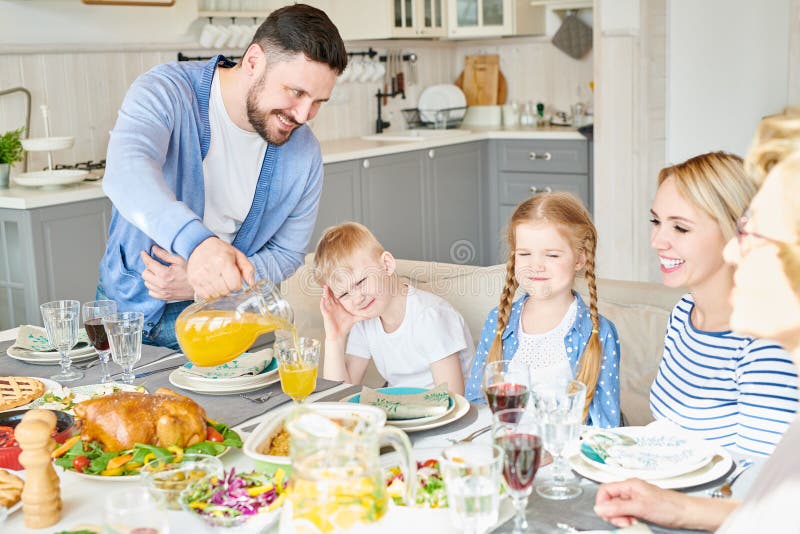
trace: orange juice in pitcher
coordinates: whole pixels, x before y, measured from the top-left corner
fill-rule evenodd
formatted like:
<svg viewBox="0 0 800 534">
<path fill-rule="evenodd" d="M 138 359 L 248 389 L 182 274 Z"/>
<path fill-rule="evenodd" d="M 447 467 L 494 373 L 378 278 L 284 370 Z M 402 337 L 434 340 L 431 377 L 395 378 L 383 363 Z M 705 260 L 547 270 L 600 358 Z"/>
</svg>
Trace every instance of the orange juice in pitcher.
<svg viewBox="0 0 800 534">
<path fill-rule="evenodd" d="M 199 366 L 210 366 L 219 365 L 232 360 L 246 351 L 260 335 L 277 330 L 289 330 L 296 340 L 297 335 L 293 324 L 293 314 L 290 306 L 280 295 L 273 283 L 265 278 L 253 286 L 210 301 L 199 301 L 189 306 L 180 314 L 175 323 L 176 337 L 183 352 L 190 361 Z"/>
</svg>

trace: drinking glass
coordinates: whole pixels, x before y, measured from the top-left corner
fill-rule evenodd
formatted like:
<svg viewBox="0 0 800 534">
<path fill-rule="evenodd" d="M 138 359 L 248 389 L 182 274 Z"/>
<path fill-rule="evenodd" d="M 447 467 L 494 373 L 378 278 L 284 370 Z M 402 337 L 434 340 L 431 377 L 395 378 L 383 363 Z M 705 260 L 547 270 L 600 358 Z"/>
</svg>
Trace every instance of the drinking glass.
<svg viewBox="0 0 800 534">
<path fill-rule="evenodd" d="M 169 534 L 169 528 L 167 509 L 159 508 L 158 504 L 145 487 L 137 487 L 115 491 L 106 497 L 105 502 L 103 530 L 104 534 L 129 534 L 136 533 L 159 534 Z"/>
<path fill-rule="evenodd" d="M 89 302 L 83 304 L 82 311 L 84 326 L 88 336 L 93 346 L 98 353 L 102 369 L 102 377 L 100 381 L 102 383 L 112 382 L 109 372 L 108 365 L 109 358 L 111 353 L 109 343 L 102 320 L 102 318 L 117 313 L 117 303 L 111 300 L 98 300 Z"/>
<path fill-rule="evenodd" d="M 81 372 L 70 368 L 72 363 L 69 353 L 78 340 L 78 332 L 80 320 L 80 302 L 75 300 L 59 300 L 45 303 L 40 306 L 45 328 L 50 344 L 59 352 L 60 358 L 61 372 L 50 377 L 50 378 L 59 382 L 66 382 L 78 380 L 85 375 Z"/>
<path fill-rule="evenodd" d="M 123 368 L 123 373 L 120 381 L 126 384 L 132 384 L 134 377 L 132 369 L 135 364 L 141 357 L 142 333 L 144 318 L 143 312 L 122 312 L 103 317 L 102 321 L 110 344 L 113 361 Z"/>
<path fill-rule="evenodd" d="M 581 494 L 582 490 L 572 474 L 564 454 L 566 449 L 578 439 L 583 419 L 586 391 L 586 385 L 576 380 L 562 380 L 560 381 L 535 383 L 531 390 L 531 410 L 540 423 L 542 431 L 541 435 L 544 447 L 554 458 L 552 479 L 536 487 L 537 493 L 546 498 L 558 500 L 574 498 Z"/>
<path fill-rule="evenodd" d="M 514 364 L 508 359 L 486 364 L 483 374 L 482 388 L 487 400 L 488 405 L 493 413 L 501 410 L 515 408 L 525 408 L 528 402 L 530 387 L 530 371 L 526 365 Z"/>
<path fill-rule="evenodd" d="M 320 341 L 315 339 L 302 337 L 298 338 L 291 337 L 277 337 L 274 346 L 274 354 L 278 361 L 278 366 L 282 390 L 297 403 L 302 403 L 315 389 L 317 376 L 320 347 Z"/>
<path fill-rule="evenodd" d="M 542 444 L 540 439 L 541 429 L 537 418 L 525 409 L 516 408 L 499 411 L 493 414 L 492 431 L 494 443 L 502 449 L 504 454 L 503 465 L 503 475 L 510 492 L 515 509 L 514 534 L 527 532 L 528 526 L 526 515 L 526 510 L 534 479 L 540 465 Z"/>
<path fill-rule="evenodd" d="M 500 479 L 504 452 L 498 446 L 472 443 L 460 443 L 444 449 L 441 467 L 447 491 L 451 521 L 455 527 L 469 534 L 476 534 L 486 532 L 497 523 L 499 512 L 500 490 Z"/>
</svg>

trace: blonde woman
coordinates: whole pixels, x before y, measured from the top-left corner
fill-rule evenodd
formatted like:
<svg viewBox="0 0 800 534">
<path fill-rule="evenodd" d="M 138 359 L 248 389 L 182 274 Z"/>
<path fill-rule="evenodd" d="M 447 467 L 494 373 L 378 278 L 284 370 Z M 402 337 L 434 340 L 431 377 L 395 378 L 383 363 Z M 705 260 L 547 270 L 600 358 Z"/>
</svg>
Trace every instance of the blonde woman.
<svg viewBox="0 0 800 534">
<path fill-rule="evenodd" d="M 654 417 L 669 420 L 715 443 L 747 455 L 767 455 L 771 453 L 794 415 L 798 400 L 796 370 L 790 358 L 779 344 L 732 332 L 730 325 L 731 305 L 728 299 L 733 283 L 733 266 L 726 264 L 722 256 L 723 247 L 736 233 L 736 221 L 757 191 L 755 181 L 746 175 L 741 157 L 721 152 L 700 155 L 662 170 L 659 175 L 659 186 L 651 211 L 653 228 L 650 242 L 659 255 L 663 283 L 670 287 L 686 287 L 689 291 L 673 309 L 666 332 L 663 358 L 651 389 L 650 404 Z"/>
<path fill-rule="evenodd" d="M 730 299 L 732 307 L 730 326 L 738 333 L 773 338 L 787 349 L 796 365 L 800 365 L 800 150 L 800 119 L 792 116 L 778 116 L 763 120 L 748 158 L 748 166 L 754 176 L 762 177 L 769 172 L 763 185 L 738 224 L 738 236 L 730 240 L 725 248 L 725 258 L 736 267 Z M 744 501 L 695 497 L 678 492 L 661 489 L 637 479 L 602 485 L 597 492 L 595 513 L 617 526 L 629 526 L 638 517 L 667 527 L 717 531 L 726 534 L 762 532 L 797 532 L 797 496 L 800 489 L 800 418 L 795 416 L 776 449 L 762 469 Z"/>
<path fill-rule="evenodd" d="M 603 427 L 619 426 L 619 367 L 620 351 L 618 337 L 614 325 L 598 313 L 595 274 L 596 230 L 587 211 L 576 197 L 567 193 L 544 193 L 530 197 L 516 208 L 509 223 L 507 237 L 510 249 L 505 285 L 499 306 L 491 311 L 485 323 L 468 380 L 466 394 L 470 401 L 482 401 L 481 380 L 485 364 L 506 359 L 529 367 L 534 378 L 541 380 L 571 379 L 576 378 L 588 386 L 584 416 L 591 425 Z M 590 293 L 589 307 L 572 288 L 576 275 L 584 270 Z M 513 302 L 517 288 L 523 288 L 525 295 Z"/>
</svg>

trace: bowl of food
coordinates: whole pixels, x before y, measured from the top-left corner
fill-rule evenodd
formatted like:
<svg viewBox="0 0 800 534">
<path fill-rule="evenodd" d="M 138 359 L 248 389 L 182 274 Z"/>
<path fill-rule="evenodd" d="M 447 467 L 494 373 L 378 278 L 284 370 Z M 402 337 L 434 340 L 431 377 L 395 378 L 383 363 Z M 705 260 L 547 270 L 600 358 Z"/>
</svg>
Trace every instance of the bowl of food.
<svg viewBox="0 0 800 534">
<path fill-rule="evenodd" d="M 0 468 L 16 470 L 22 470 L 23 468 L 18 459 L 21 451 L 14 434 L 16 428 L 29 409 L 20 409 L 0 413 Z M 65 412 L 54 410 L 49 410 L 56 415 L 56 427 L 53 437 L 57 443 L 63 443 L 76 432 L 73 417 Z"/>
<path fill-rule="evenodd" d="M 212 476 L 221 477 L 224 470 L 222 462 L 217 457 L 203 454 L 184 454 L 179 458 L 175 458 L 171 461 L 165 462 L 160 459 L 154 459 L 142 466 L 140 473 L 150 493 L 159 505 L 171 510 L 181 510 L 179 501 L 181 492 L 191 485 L 204 478 Z"/>
<path fill-rule="evenodd" d="M 260 423 L 246 439 L 243 446 L 243 452 L 254 461 L 255 470 L 270 474 L 280 468 L 289 475 L 291 471 L 291 462 L 289 456 L 289 435 L 284 423 L 295 406 L 290 405 L 274 411 L 272 415 Z M 308 407 L 335 420 L 337 416 L 354 415 L 371 418 L 377 421 L 379 427 L 385 424 L 386 418 L 385 412 L 373 406 L 363 405 L 344 402 L 317 402 Z"/>
</svg>

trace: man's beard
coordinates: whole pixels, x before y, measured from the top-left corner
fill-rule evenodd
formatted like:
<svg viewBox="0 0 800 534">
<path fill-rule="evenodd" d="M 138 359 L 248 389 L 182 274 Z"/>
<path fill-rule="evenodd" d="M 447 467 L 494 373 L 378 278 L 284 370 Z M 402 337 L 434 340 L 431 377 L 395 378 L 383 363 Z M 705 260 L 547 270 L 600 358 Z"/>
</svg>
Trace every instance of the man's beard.
<svg viewBox="0 0 800 534">
<path fill-rule="evenodd" d="M 292 129 L 284 138 L 283 132 L 275 131 L 271 132 L 268 123 L 268 119 L 274 115 L 277 120 L 277 115 L 281 115 L 285 118 L 297 124 L 288 113 L 278 110 L 272 110 L 266 114 L 258 105 L 257 99 L 265 84 L 266 71 L 264 72 L 259 80 L 248 91 L 246 104 L 248 120 L 257 133 L 265 140 L 272 145 L 279 146 L 287 142 L 296 128 Z"/>
</svg>

